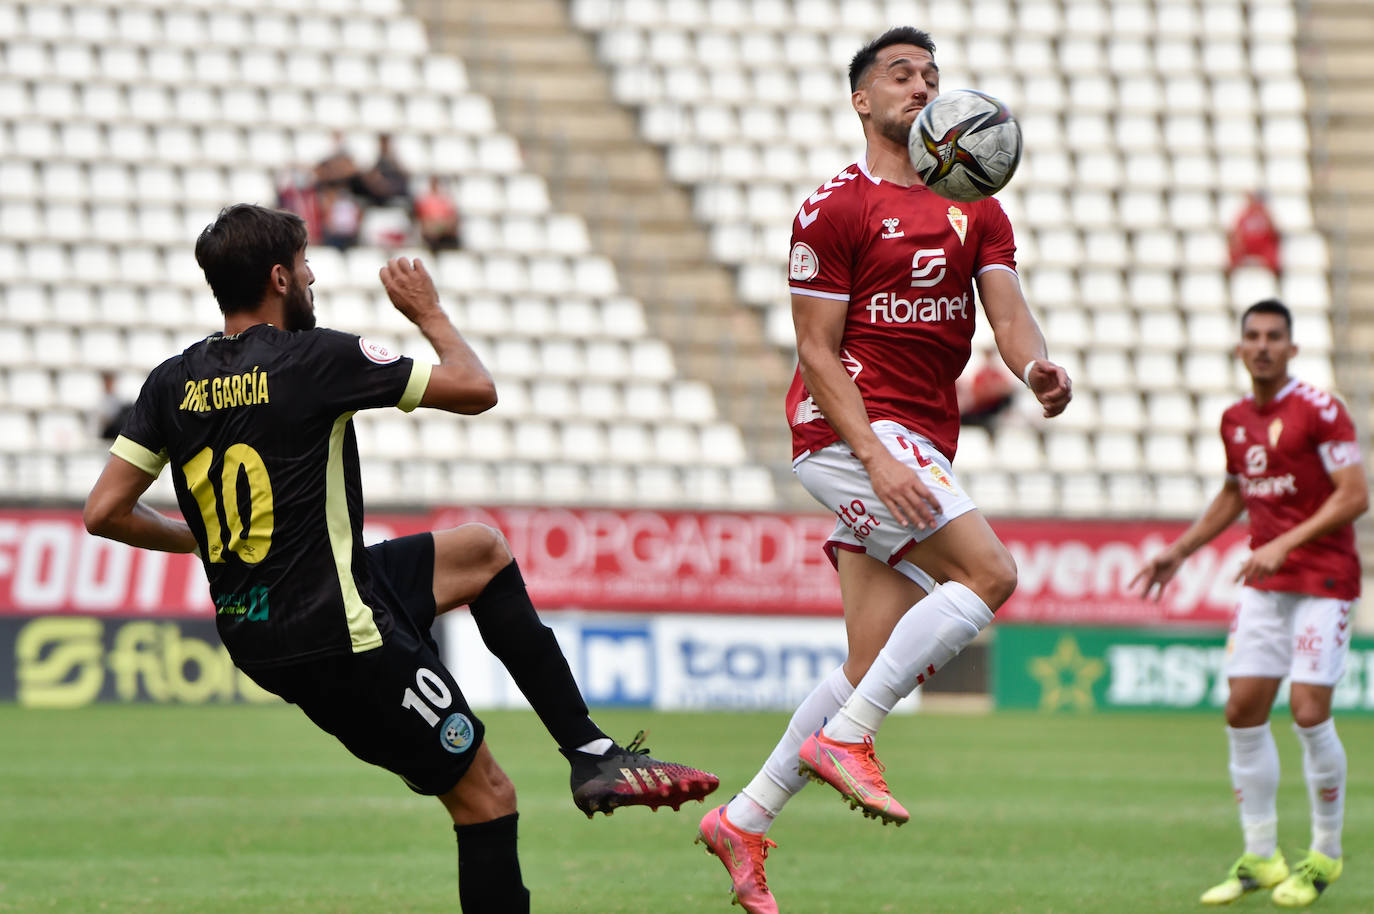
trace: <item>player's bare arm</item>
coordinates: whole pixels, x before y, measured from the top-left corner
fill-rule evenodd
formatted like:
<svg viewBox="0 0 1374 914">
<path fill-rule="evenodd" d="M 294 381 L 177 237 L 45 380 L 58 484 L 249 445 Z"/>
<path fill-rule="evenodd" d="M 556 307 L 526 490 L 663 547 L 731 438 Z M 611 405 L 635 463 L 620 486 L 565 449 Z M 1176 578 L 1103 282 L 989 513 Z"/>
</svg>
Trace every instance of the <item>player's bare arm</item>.
<svg viewBox="0 0 1374 914">
<path fill-rule="evenodd" d="M 871 479 L 875 493 L 904 525 L 915 525 L 919 530 L 932 525 L 940 505 L 915 472 L 891 455 L 872 431 L 868 414 L 860 392 L 841 361 L 840 351 L 847 308 L 846 302 L 794 294 L 792 298 L 793 319 L 797 337 L 799 364 L 803 381 L 826 420 L 850 447 L 863 464 Z"/>
<path fill-rule="evenodd" d="M 138 501 L 154 480 L 152 476 L 120 457 L 111 456 L 88 497 L 84 507 L 83 517 L 87 532 L 137 547 L 167 552 L 188 553 L 195 551 L 196 541 L 186 522 L 168 517 Z"/>
<path fill-rule="evenodd" d="M 1141 595 L 1146 598 L 1153 596 L 1158 600 L 1184 560 L 1199 548 L 1213 539 L 1238 519 L 1245 508 L 1238 481 L 1228 478 L 1202 515 L 1175 541 L 1147 562 L 1130 582 L 1129 589 L 1143 583 Z"/>
<path fill-rule="evenodd" d="M 1072 398 L 1071 381 L 1063 368 L 1048 359 L 1045 341 L 1024 297 L 1017 276 L 1007 270 L 989 269 L 977 277 L 979 295 L 994 335 L 999 352 L 1009 369 L 1024 380 L 1041 405 L 1045 417 L 1054 417 L 1063 412 Z"/>
<path fill-rule="evenodd" d="M 1335 489 L 1310 517 L 1253 551 L 1237 575 L 1237 580 L 1258 582 L 1278 571 L 1293 550 L 1351 523 L 1365 512 L 1369 507 L 1368 487 L 1363 464 L 1338 468 L 1329 473 Z"/>
<path fill-rule="evenodd" d="M 459 333 L 443 309 L 433 280 L 420 260 L 397 257 L 390 260 L 379 272 L 380 279 L 395 308 L 415 325 L 435 349 L 440 361 L 432 373 L 419 405 L 468 415 L 480 413 L 496 405 L 497 397 L 494 382 L 483 364 Z"/>
</svg>

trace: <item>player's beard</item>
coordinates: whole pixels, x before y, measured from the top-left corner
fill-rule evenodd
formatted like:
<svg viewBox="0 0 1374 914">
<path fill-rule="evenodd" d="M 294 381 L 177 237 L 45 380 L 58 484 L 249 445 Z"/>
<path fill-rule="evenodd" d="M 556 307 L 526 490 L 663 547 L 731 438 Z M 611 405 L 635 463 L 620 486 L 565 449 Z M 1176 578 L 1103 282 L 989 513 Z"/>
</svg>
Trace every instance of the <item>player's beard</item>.
<svg viewBox="0 0 1374 914">
<path fill-rule="evenodd" d="M 284 302 L 284 322 L 286 331 L 301 331 L 314 329 L 316 325 L 316 318 L 313 305 L 313 292 L 309 286 L 295 282 L 293 276 L 293 282 Z"/>
<path fill-rule="evenodd" d="M 881 135 L 903 148 L 907 148 L 910 131 L 915 119 L 915 113 L 908 120 L 904 114 L 895 119 L 875 118 L 875 125 Z"/>
</svg>

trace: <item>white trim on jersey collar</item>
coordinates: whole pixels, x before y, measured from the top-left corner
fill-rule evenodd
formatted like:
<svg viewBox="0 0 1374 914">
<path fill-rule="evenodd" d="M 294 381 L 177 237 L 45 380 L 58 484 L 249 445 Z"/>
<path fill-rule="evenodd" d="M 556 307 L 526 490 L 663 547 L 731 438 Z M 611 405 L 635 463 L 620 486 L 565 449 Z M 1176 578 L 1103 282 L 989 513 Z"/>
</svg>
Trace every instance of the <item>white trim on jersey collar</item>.
<svg viewBox="0 0 1374 914">
<path fill-rule="evenodd" d="M 882 179 L 872 175 L 866 165 L 866 157 L 860 157 L 855 164 L 859 171 L 875 185 L 881 185 Z"/>
<path fill-rule="evenodd" d="M 1300 383 L 1300 379 L 1295 377 L 1290 379 L 1288 383 L 1284 386 L 1274 398 L 1274 401 L 1278 401 L 1286 396 Z"/>
<path fill-rule="evenodd" d="M 1297 385 L 1301 383 L 1301 379 L 1293 377 L 1288 382 L 1274 397 L 1269 403 L 1277 402 L 1287 396 Z M 1254 396 L 1253 392 L 1246 393 L 1241 400 L 1253 400 Z"/>
</svg>

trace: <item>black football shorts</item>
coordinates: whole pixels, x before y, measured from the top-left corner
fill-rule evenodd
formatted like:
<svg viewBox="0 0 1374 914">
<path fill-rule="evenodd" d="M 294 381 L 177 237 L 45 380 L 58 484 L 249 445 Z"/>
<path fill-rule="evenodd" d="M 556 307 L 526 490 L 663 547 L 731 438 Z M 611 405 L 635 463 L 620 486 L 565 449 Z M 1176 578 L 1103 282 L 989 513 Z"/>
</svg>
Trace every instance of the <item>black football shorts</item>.
<svg viewBox="0 0 1374 914">
<path fill-rule="evenodd" d="M 429 631 L 435 616 L 433 593 L 434 543 L 430 532 L 380 542 L 366 550 L 375 589 L 390 596 L 389 605 L 403 609 L 381 647 L 356 654 L 328 656 L 285 666 L 253 670 L 249 674 L 260 686 L 299 706 L 317 726 L 336 737 L 358 758 L 396 773 L 415 792 L 432 796 L 450 791 L 466 772 L 482 740 L 485 727 L 469 707 L 458 686 L 440 659 L 438 648 Z"/>
</svg>

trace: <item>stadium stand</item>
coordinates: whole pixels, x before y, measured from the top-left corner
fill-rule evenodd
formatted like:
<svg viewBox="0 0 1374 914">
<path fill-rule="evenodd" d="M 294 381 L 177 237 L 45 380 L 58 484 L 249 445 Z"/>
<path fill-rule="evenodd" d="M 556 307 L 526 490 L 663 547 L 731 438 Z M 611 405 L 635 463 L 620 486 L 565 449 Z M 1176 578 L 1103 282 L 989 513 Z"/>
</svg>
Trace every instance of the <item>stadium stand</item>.
<svg viewBox="0 0 1374 914">
<path fill-rule="evenodd" d="M 1259 298 L 1280 294 L 1298 313 L 1296 375 L 1332 387 L 1329 257 L 1313 218 L 1304 86 L 1298 70 L 1296 20 L 1291 2 L 996 0 L 966 4 L 855 0 L 660 2 L 656 0 L 572 0 L 572 18 L 594 41 L 620 100 L 639 111 L 642 135 L 664 148 L 672 176 L 693 189 L 697 215 L 710 227 L 713 253 L 736 267 L 740 297 L 763 311 L 771 339 L 784 348 L 791 346 L 789 306 L 782 278 L 791 219 L 800 200 L 858 153 L 862 138 L 848 99 L 844 67 L 863 40 L 888 24 L 923 23 L 936 35 L 944 88 L 976 87 L 1008 101 L 1024 127 L 1026 150 L 1019 174 L 999 196 L 1018 229 L 1022 278 L 1056 355 L 1071 370 L 1078 398 L 1062 421 L 1041 422 L 1027 396 L 1020 417 L 993 433 L 990 465 L 983 464 L 984 443 L 966 432 L 958 461 L 981 505 L 992 512 L 1193 515 L 1216 488 L 1222 464 L 1192 459 L 1211 442 L 1226 396 L 1246 389 L 1228 353 L 1239 311 Z M 1248 190 L 1268 189 L 1289 265 L 1280 278 L 1257 268 L 1226 273 L 1226 227 Z M 1109 427 L 1084 437 L 1063 429 L 1092 429 L 1099 415 Z"/>
<path fill-rule="evenodd" d="M 320 160 L 338 129 L 357 151 L 371 150 L 380 131 L 391 131 L 400 157 L 415 174 L 449 178 L 465 221 L 466 250 L 440 253 L 433 267 L 453 317 L 496 375 L 503 403 L 473 422 L 437 415 L 406 417 L 363 413 L 356 422 L 370 501 L 389 503 L 474 498 L 515 501 L 769 506 L 775 502 L 771 471 L 750 463 L 739 428 L 721 417 L 711 388 L 680 375 L 668 344 L 647 332 L 643 303 L 623 293 L 614 265 L 592 250 L 581 218 L 552 210 L 544 181 L 524 169 L 515 139 L 497 130 L 490 100 L 470 88 L 460 60 L 429 52 L 423 27 L 392 2 L 107 5 L 99 3 L 3 3 L 0 7 L 0 338 L 7 353 L 0 392 L 0 494 L 9 499 L 80 498 L 104 459 L 85 415 L 99 400 L 97 369 L 117 370 L 123 394 L 132 398 L 148 369 L 215 326 L 215 312 L 191 252 L 194 238 L 226 202 L 273 202 L 272 174 L 283 166 Z M 390 252 L 366 246 L 343 253 L 318 245 L 310 250 L 322 321 L 423 356 L 429 347 L 387 303 L 375 273 Z"/>
<path fill-rule="evenodd" d="M 417 180 L 447 177 L 464 217 L 465 250 L 441 254 L 435 268 L 456 319 L 497 374 L 503 403 L 480 419 L 367 417 L 358 423 L 370 497 L 378 503 L 450 498 L 756 506 L 789 504 L 783 452 L 758 440 L 779 437 L 781 390 L 793 352 L 783 267 L 795 205 L 857 153 L 860 140 L 843 69 L 861 41 L 890 22 L 929 23 L 937 36 L 946 87 L 975 86 L 1004 98 L 1020 116 L 1028 144 L 1019 175 L 1000 196 L 1018 229 L 1023 281 L 1056 355 L 1075 375 L 1076 403 L 1052 426 L 1035 417 L 1027 399 L 991 434 L 967 430 L 957 463 L 989 513 L 1194 515 L 1219 479 L 1214 429 L 1221 407 L 1244 386 L 1228 355 L 1238 310 L 1263 295 L 1280 294 L 1298 313 L 1298 375 L 1333 386 L 1331 256 L 1314 219 L 1307 110 L 1292 0 L 982 0 L 969 4 L 892 0 L 577 0 L 562 7 L 604 66 L 610 106 L 631 110 L 638 141 L 661 149 L 663 173 L 690 196 L 690 214 L 707 232 L 705 258 L 726 269 L 747 314 L 719 318 L 657 294 L 630 274 L 626 252 L 653 233 L 626 215 L 618 235 L 604 229 L 617 217 L 560 182 L 560 162 L 530 161 L 539 128 L 534 99 L 479 90 L 472 68 L 520 56 L 484 23 L 526 15 L 525 3 L 413 3 L 413 19 L 397 0 L 100 3 L 0 2 L 0 346 L 0 496 L 12 499 L 81 497 L 102 457 L 84 416 L 98 395 L 97 372 L 114 369 L 127 396 L 156 361 L 212 326 L 214 314 L 190 252 L 191 239 L 225 201 L 273 199 L 272 172 L 321 157 L 337 129 L 362 153 L 386 130 Z M 311 250 L 324 320 L 418 353 L 423 343 L 385 302 L 374 273 L 387 251 L 369 248 Z M 1282 277 L 1251 268 L 1225 273 L 1225 227 L 1247 191 L 1265 187 L 1285 241 Z M 464 33 L 469 61 L 431 49 L 456 45 L 425 34 L 444 16 Z M 721 350 L 758 376 L 749 392 L 700 351 Z M 773 363 L 749 348 L 750 334 L 771 341 Z M 678 263 L 648 266 L 685 283 Z"/>
</svg>

